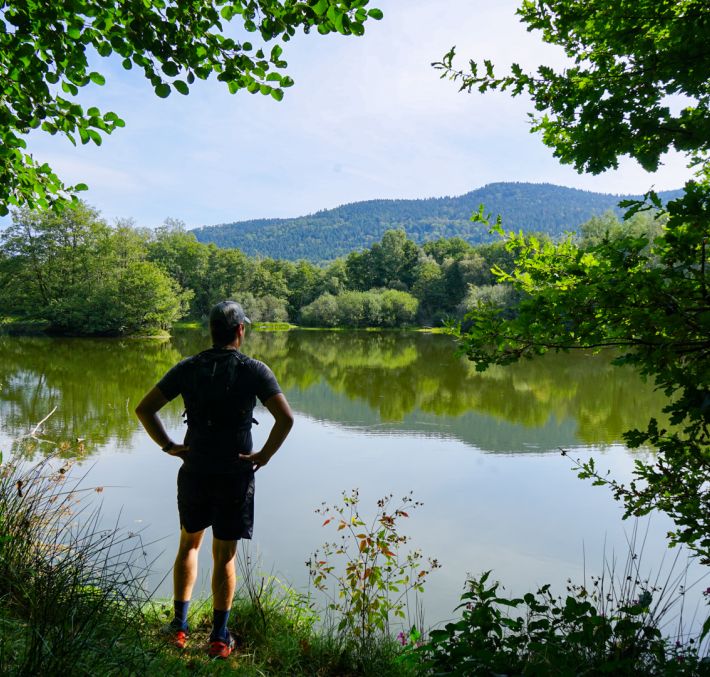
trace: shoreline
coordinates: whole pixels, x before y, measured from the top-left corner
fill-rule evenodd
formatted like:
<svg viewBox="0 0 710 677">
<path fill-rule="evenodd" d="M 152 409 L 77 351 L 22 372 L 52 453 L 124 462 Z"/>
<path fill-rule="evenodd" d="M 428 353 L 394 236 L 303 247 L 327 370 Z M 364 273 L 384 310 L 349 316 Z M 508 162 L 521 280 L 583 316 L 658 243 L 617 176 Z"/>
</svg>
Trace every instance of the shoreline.
<svg viewBox="0 0 710 677">
<path fill-rule="evenodd" d="M 154 332 L 135 334 L 84 334 L 72 332 L 59 332 L 51 330 L 47 322 L 40 320 L 21 320 L 13 318 L 1 318 L 0 323 L 0 336 L 42 336 L 50 338 L 109 339 L 139 339 L 162 340 L 169 339 L 174 331 L 196 330 L 200 329 L 207 330 L 206 324 L 199 320 L 190 320 L 178 321 L 168 330 L 158 330 Z M 255 322 L 250 326 L 250 331 L 263 332 L 306 331 L 313 332 L 360 332 L 383 333 L 400 332 L 434 334 L 446 335 L 450 333 L 449 329 L 445 327 L 417 326 L 411 325 L 396 327 L 353 327 L 347 326 L 325 327 L 314 327 L 299 325 L 288 322 Z"/>
</svg>

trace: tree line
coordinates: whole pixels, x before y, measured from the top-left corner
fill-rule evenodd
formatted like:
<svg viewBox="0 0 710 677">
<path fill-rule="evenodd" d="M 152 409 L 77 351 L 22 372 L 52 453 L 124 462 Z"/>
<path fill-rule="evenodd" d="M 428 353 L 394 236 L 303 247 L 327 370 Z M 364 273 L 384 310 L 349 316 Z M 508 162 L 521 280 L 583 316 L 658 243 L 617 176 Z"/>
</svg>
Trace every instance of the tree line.
<svg viewBox="0 0 710 677">
<path fill-rule="evenodd" d="M 412 325 L 438 325 L 448 320 L 461 320 L 472 309 L 482 304 L 513 307 L 516 300 L 509 287 L 498 283 L 491 269 L 509 268 L 513 258 L 502 242 L 475 246 L 459 238 L 444 238 L 418 245 L 401 230 L 387 230 L 380 241 L 365 250 L 353 252 L 326 265 L 297 261 L 250 257 L 240 250 L 202 243 L 181 222 L 169 219 L 156 230 L 135 227 L 130 221 L 109 225 L 89 206 L 80 202 L 59 212 L 14 211 L 12 224 L 0 234 L 0 316 L 44 322 L 52 332 L 97 335 L 128 335 L 168 329 L 179 319 L 203 319 L 216 301 L 226 298 L 238 298 L 254 321 L 286 322 L 325 327 L 398 327 Z M 614 213 L 594 218 L 582 227 L 582 242 L 592 243 L 623 230 Z M 623 229 L 636 228 L 640 233 L 660 228 L 659 222 L 641 214 Z"/>
</svg>

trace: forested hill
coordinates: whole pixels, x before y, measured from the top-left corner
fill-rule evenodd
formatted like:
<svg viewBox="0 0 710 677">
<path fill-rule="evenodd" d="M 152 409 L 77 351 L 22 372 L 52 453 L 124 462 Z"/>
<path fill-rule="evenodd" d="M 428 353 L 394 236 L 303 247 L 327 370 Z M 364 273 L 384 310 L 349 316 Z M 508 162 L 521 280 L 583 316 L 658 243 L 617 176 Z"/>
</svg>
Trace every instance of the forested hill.
<svg viewBox="0 0 710 677">
<path fill-rule="evenodd" d="M 296 218 L 252 220 L 198 228 L 194 232 L 199 242 L 214 243 L 220 247 L 237 247 L 250 256 L 266 256 L 280 259 L 326 261 L 372 245 L 380 240 L 385 231 L 392 228 L 404 228 L 411 239 L 420 244 L 427 241 L 458 236 L 473 244 L 491 241 L 486 226 L 469 221 L 471 215 L 483 203 L 487 212 L 502 215 L 505 229 L 546 232 L 554 236 L 573 230 L 592 216 L 617 207 L 620 200 L 638 196 L 603 194 L 549 184 L 511 183 L 492 183 L 461 196 L 410 200 L 374 200 L 354 203 Z M 680 194 L 680 190 L 661 192 L 660 196 L 665 201 Z"/>
</svg>

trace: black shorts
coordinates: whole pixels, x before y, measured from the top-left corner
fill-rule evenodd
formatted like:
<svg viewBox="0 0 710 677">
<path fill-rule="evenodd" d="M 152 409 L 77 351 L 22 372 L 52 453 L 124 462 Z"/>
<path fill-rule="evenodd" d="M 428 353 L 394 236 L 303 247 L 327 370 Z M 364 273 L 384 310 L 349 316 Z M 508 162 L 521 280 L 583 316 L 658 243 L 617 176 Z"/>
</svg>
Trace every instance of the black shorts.
<svg viewBox="0 0 710 677">
<path fill-rule="evenodd" d="M 254 472 L 249 470 L 243 472 L 219 474 L 202 474 L 189 471 L 184 466 L 179 469 L 177 481 L 178 494 L 177 499 L 181 527 L 190 534 L 211 526 L 215 538 L 222 540 L 251 539 L 253 531 L 254 511 Z"/>
</svg>

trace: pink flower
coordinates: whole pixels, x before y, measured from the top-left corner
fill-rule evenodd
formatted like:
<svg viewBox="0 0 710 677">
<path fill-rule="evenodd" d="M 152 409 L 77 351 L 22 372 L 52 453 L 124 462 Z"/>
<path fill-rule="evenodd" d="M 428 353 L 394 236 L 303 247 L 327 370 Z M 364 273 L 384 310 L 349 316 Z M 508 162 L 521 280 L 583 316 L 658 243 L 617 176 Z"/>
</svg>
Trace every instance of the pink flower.
<svg viewBox="0 0 710 677">
<path fill-rule="evenodd" d="M 400 632 L 397 637 L 397 638 L 402 646 L 406 646 L 408 642 L 408 638 L 405 636 L 404 632 Z"/>
</svg>

